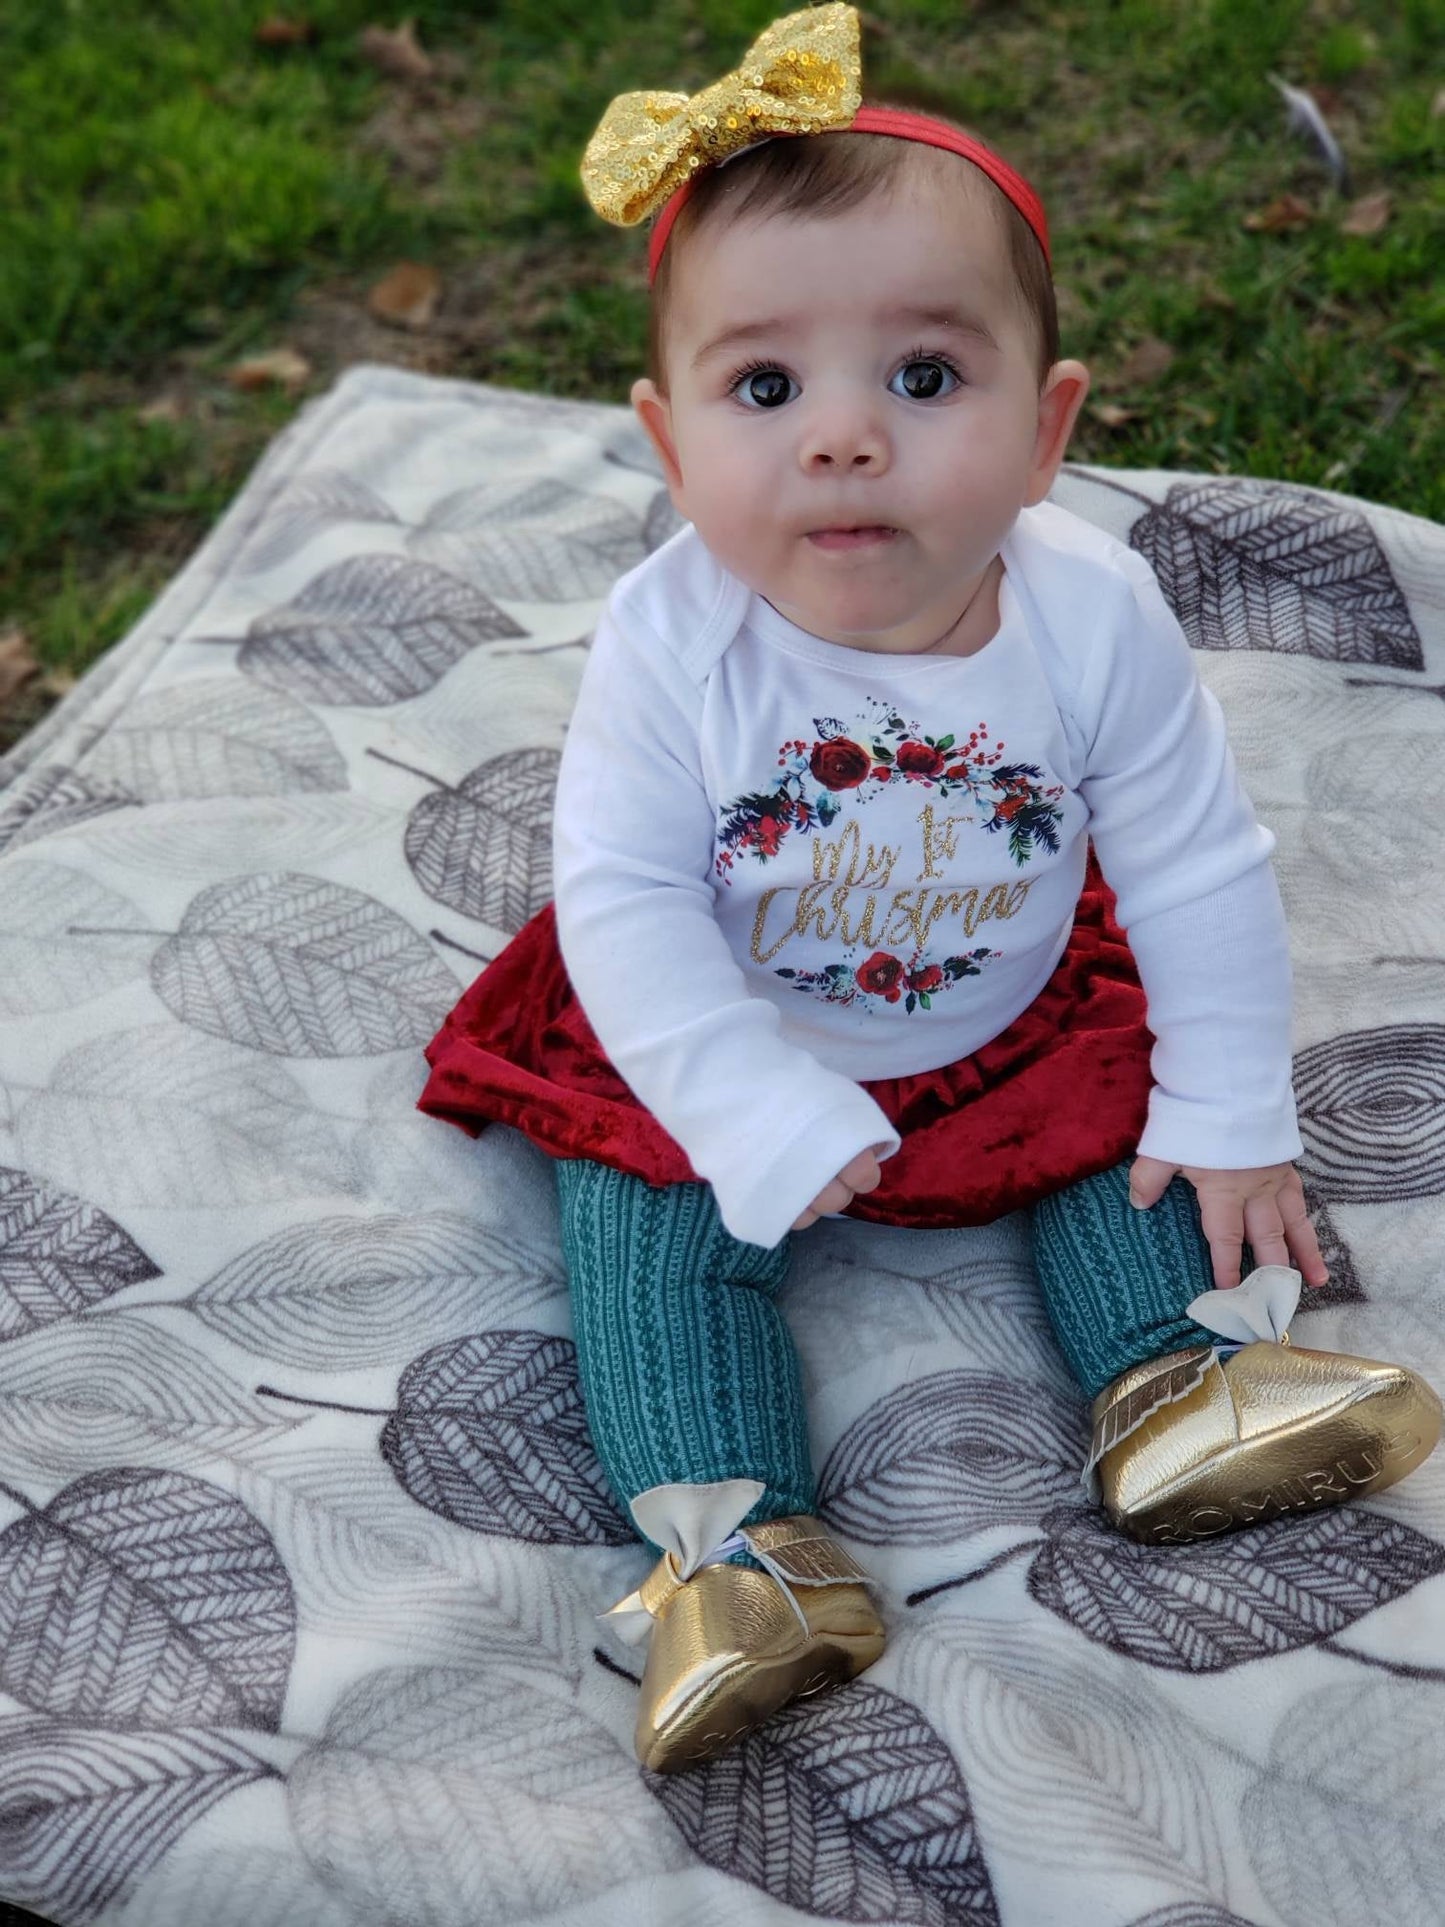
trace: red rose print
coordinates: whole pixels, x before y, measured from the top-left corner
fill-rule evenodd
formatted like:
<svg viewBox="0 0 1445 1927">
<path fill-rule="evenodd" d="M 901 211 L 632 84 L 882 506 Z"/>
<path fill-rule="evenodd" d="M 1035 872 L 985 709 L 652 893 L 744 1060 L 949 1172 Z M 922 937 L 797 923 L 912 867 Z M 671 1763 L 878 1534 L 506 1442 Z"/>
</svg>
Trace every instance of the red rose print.
<svg viewBox="0 0 1445 1927">
<path fill-rule="evenodd" d="M 943 752 L 928 744 L 907 738 L 898 745 L 895 758 L 897 767 L 906 774 L 933 777 L 939 775 L 944 769 L 947 759 Z"/>
<path fill-rule="evenodd" d="M 828 742 L 815 744 L 810 759 L 809 767 L 814 778 L 826 788 L 835 791 L 856 787 L 868 778 L 872 767 L 869 753 L 855 742 L 845 738 L 836 738 Z"/>
<path fill-rule="evenodd" d="M 884 996 L 887 1001 L 897 1001 L 904 967 L 900 960 L 888 953 L 876 952 L 855 970 L 855 979 L 859 987 L 867 993 Z"/>
<path fill-rule="evenodd" d="M 907 985 L 910 990 L 921 993 L 930 993 L 943 985 L 944 977 L 942 969 L 935 963 L 910 971 L 907 977 Z"/>
<path fill-rule="evenodd" d="M 996 814 L 1006 821 L 1010 821 L 1016 815 L 1027 805 L 1028 799 L 1027 795 L 1019 795 L 1015 794 L 1008 796 L 996 806 Z"/>
</svg>

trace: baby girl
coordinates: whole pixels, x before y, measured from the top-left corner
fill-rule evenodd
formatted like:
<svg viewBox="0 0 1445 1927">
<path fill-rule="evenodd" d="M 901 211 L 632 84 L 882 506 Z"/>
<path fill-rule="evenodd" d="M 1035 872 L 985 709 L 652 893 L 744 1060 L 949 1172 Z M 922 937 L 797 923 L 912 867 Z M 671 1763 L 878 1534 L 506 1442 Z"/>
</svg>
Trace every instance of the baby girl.
<svg viewBox="0 0 1445 1927">
<path fill-rule="evenodd" d="M 1147 1542 L 1176 1544 L 1361 1495 L 1401 1479 L 1436 1443 L 1440 1401 L 1413 1371 L 1288 1343 L 1300 1286 L 1327 1280 L 1296 1169 L 1287 931 L 1263 829 L 1238 781 L 1221 719 L 1150 569 L 1136 553 L 1047 500 L 1090 381 L 1084 365 L 1060 357 L 1045 218 L 1037 196 L 998 156 L 950 122 L 860 102 L 857 15 L 830 4 L 776 22 L 725 80 L 697 96 L 628 94 L 613 102 L 582 163 L 591 204 L 621 225 L 653 215 L 651 371 L 631 396 L 686 527 L 616 585 L 599 624 L 561 765 L 555 831 L 555 901 L 472 986 L 433 1045 L 424 1108 L 475 1129 L 504 1117 L 556 1156 L 582 1393 L 603 1472 L 659 1563 L 610 1617 L 623 1636 L 649 1639 L 637 1735 L 640 1758 L 662 1772 L 714 1756 L 789 1700 L 844 1682 L 878 1658 L 885 1636 L 863 1572 L 818 1521 L 797 1355 L 777 1302 L 792 1233 L 837 1213 L 905 1226 L 970 1225 L 1027 1210 L 1040 1289 L 1063 1352 L 1094 1410 L 1087 1480 L 1116 1526 Z"/>
</svg>

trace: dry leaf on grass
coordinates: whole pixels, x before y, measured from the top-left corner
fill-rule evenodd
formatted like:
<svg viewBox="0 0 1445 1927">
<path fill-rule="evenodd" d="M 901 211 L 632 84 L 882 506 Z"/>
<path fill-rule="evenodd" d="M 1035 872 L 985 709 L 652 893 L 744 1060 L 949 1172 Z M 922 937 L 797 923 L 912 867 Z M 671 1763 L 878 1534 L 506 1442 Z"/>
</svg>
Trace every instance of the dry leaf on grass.
<svg viewBox="0 0 1445 1927">
<path fill-rule="evenodd" d="M 1140 411 L 1127 408 L 1107 402 L 1089 404 L 1088 413 L 1104 426 L 1111 429 L 1121 427 L 1134 420 L 1138 419 Z"/>
<path fill-rule="evenodd" d="M 393 78 L 415 80 L 430 78 L 435 70 L 433 62 L 417 42 L 413 20 L 407 18 L 394 31 L 375 25 L 366 27 L 359 36 L 360 51 L 379 70 Z"/>
<path fill-rule="evenodd" d="M 1118 369 L 1118 379 L 1121 385 L 1133 386 L 1155 380 L 1169 368 L 1175 358 L 1175 351 L 1169 344 L 1156 337 L 1148 337 L 1134 346 Z"/>
<path fill-rule="evenodd" d="M 1392 212 L 1392 194 L 1387 189 L 1358 199 L 1350 206 L 1340 224 L 1341 231 L 1350 235 L 1367 236 L 1380 232 L 1390 219 Z"/>
<path fill-rule="evenodd" d="M 297 352 L 288 348 L 282 348 L 260 355 L 247 358 L 233 365 L 227 372 L 226 379 L 231 386 L 246 392 L 272 387 L 280 387 L 293 394 L 299 391 L 312 374 L 311 364 Z"/>
<path fill-rule="evenodd" d="M 178 396 L 167 394 L 158 397 L 136 409 L 137 420 L 148 423 L 158 422 L 175 423 L 184 419 L 186 412 L 185 404 Z"/>
<path fill-rule="evenodd" d="M 4 704 L 40 670 L 40 665 L 34 655 L 27 635 L 17 627 L 0 632 L 0 704 Z"/>
<path fill-rule="evenodd" d="M 392 325 L 423 332 L 430 325 L 440 296 L 442 284 L 440 274 L 434 268 L 410 262 L 398 263 L 380 282 L 372 287 L 367 298 L 368 309 L 377 318 Z"/>
<path fill-rule="evenodd" d="M 279 48 L 314 44 L 318 36 L 314 23 L 280 16 L 270 16 L 259 24 L 254 33 L 254 41 L 258 46 Z"/>
<path fill-rule="evenodd" d="M 1440 87 L 1436 92 L 1432 99 L 1430 110 L 1430 118 L 1439 118 L 1445 115 L 1445 87 Z"/>
<path fill-rule="evenodd" d="M 1254 213 L 1244 217 L 1243 226 L 1249 231 L 1271 233 L 1297 230 L 1310 224 L 1314 218 L 1313 209 L 1299 197 L 1291 193 L 1285 193 Z"/>
</svg>

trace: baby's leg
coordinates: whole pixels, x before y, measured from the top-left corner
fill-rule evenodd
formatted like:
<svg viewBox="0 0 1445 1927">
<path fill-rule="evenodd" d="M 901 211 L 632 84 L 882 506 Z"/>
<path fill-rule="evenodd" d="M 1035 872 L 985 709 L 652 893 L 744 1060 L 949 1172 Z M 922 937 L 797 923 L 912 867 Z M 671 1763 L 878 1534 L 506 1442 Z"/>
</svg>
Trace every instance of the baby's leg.
<svg viewBox="0 0 1445 1927">
<path fill-rule="evenodd" d="M 787 1242 L 771 1250 L 741 1242 L 725 1231 L 710 1186 L 697 1182 L 658 1187 L 596 1163 L 558 1162 L 564 1255 L 569 1277 L 581 1387 L 597 1455 L 625 1513 L 637 1494 L 661 1486 L 753 1478 L 766 1490 L 742 1523 L 751 1524 L 814 1511 L 815 1497 L 798 1356 L 788 1327 L 773 1300 L 789 1269 Z"/>
<path fill-rule="evenodd" d="M 1186 1316 L 1186 1307 L 1198 1296 L 1213 1289 L 1212 1264 L 1193 1189 L 1183 1177 L 1174 1178 L 1155 1207 L 1139 1211 L 1128 1202 L 1130 1159 L 1041 1200 L 1031 1209 L 1035 1267 L 1056 1336 L 1081 1387 L 1092 1398 L 1130 1366 L 1187 1347 L 1217 1343 L 1216 1336 Z"/>
<path fill-rule="evenodd" d="M 863 1584 L 866 1576 L 812 1516 L 815 1500 L 799 1365 L 791 1334 L 772 1300 L 788 1269 L 786 1244 L 771 1250 L 740 1242 L 725 1231 L 710 1187 L 696 1182 L 658 1188 L 593 1163 L 565 1162 L 558 1165 L 564 1253 L 569 1273 L 581 1386 L 598 1458 L 623 1508 L 647 1492 L 654 1531 L 678 1530 L 694 1487 L 748 1479 L 764 1487 L 737 1530 L 679 1560 L 674 1544 L 639 1588 L 615 1607 L 620 1635 L 650 1640 L 639 1696 L 635 1747 L 645 1766 L 675 1772 L 716 1756 L 791 1701 L 842 1684 L 878 1658 L 885 1632 Z"/>
<path fill-rule="evenodd" d="M 1419 1375 L 1401 1366 L 1293 1345 L 1287 1333 L 1250 1340 L 1250 1329 L 1276 1332 L 1298 1293 L 1275 1296 L 1287 1276 L 1262 1276 L 1263 1298 L 1245 1317 L 1256 1289 L 1215 1294 L 1211 1260 L 1192 1187 L 1177 1176 L 1153 1208 L 1139 1211 L 1128 1203 L 1129 1160 L 1042 1201 L 1032 1209 L 1036 1267 L 1056 1334 L 1083 1389 L 1093 1397 L 1089 1474 L 1112 1521 L 1145 1542 L 1178 1544 L 1364 1496 L 1398 1481 L 1430 1454 L 1441 1431 L 1441 1400 Z M 1187 1314 L 1189 1305 L 1208 1293 L 1198 1315 L 1222 1317 L 1221 1332 L 1241 1321 L 1247 1342 L 1226 1344 Z"/>
</svg>

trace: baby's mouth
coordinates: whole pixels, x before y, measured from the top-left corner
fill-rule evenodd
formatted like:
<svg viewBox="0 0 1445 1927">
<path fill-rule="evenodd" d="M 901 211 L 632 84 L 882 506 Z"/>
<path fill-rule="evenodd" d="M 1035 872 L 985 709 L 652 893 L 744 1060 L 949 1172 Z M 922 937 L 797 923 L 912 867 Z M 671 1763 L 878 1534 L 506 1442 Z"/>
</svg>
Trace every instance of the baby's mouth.
<svg viewBox="0 0 1445 1927">
<path fill-rule="evenodd" d="M 896 529 L 882 525 L 862 525 L 853 527 L 833 527 L 810 532 L 807 539 L 816 547 L 828 550 L 846 550 L 885 544 L 899 533 Z"/>
</svg>

